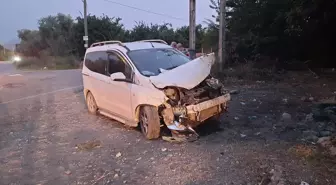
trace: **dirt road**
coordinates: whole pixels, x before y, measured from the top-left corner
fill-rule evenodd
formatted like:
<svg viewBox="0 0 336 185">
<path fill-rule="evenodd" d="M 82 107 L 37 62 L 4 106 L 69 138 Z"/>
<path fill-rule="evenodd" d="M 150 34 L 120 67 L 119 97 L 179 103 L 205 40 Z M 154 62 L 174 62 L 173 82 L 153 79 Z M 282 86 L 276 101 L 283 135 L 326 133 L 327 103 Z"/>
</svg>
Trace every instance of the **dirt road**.
<svg viewBox="0 0 336 185">
<path fill-rule="evenodd" d="M 169 143 L 162 140 L 150 141 L 146 140 L 138 130 L 127 128 L 119 123 L 103 117 L 89 115 L 83 100 L 81 74 L 79 70 L 45 71 L 24 72 L 15 70 L 6 64 L 0 64 L 0 184 L 44 184 L 48 185 L 73 184 L 130 184 L 134 185 L 151 184 L 211 185 L 222 184 L 260 184 L 266 173 L 279 166 L 283 168 L 281 177 L 291 184 L 300 184 L 301 180 L 312 184 L 331 185 L 336 183 L 336 176 L 323 167 L 311 165 L 304 159 L 289 151 L 300 142 L 300 131 L 294 130 L 278 132 L 275 128 L 283 111 L 296 112 L 304 114 L 306 110 L 299 110 L 296 104 L 281 106 L 282 99 L 287 92 L 285 87 L 274 94 L 274 88 L 264 85 L 243 85 L 235 87 L 240 89 L 240 93 L 234 96 L 230 108 L 230 113 L 224 116 L 219 128 L 210 122 L 198 129 L 201 134 L 201 138 L 194 142 L 178 144 Z M 81 145 L 89 141 L 97 141 L 90 145 Z"/>
</svg>

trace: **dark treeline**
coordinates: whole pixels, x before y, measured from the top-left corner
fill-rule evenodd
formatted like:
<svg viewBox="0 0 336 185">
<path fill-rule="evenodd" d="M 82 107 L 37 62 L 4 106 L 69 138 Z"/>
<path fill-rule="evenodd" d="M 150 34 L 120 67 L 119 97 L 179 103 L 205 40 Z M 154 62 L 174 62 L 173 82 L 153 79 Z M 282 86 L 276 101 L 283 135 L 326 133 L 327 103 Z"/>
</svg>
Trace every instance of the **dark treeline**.
<svg viewBox="0 0 336 185">
<path fill-rule="evenodd" d="M 250 61 L 263 66 L 289 66 L 298 68 L 303 65 L 308 65 L 312 67 L 335 67 L 334 60 L 336 53 L 333 46 L 336 41 L 335 36 L 336 27 L 331 24 L 336 21 L 336 0 L 325 0 L 321 1 L 313 0 L 228 0 L 226 18 L 227 25 L 226 50 L 228 63 L 233 64 Z M 74 56 L 81 59 L 85 51 L 83 39 L 84 29 L 82 17 L 73 18 L 63 14 L 45 17 L 39 20 L 37 30 L 18 30 L 18 36 L 21 40 L 17 50 L 26 56 L 40 58 L 44 56 L 54 56 L 61 57 Z M 169 43 L 173 41 L 182 43 L 184 47 L 188 47 L 189 34 L 187 26 L 174 29 L 169 23 L 161 24 L 147 24 L 143 22 L 139 22 L 130 30 L 125 29 L 122 23 L 122 19 L 113 17 L 88 15 L 88 26 L 90 43 L 106 40 L 120 40 L 124 42 L 147 39 L 163 39 Z M 217 15 L 213 15 L 211 19 L 207 20 L 208 26 L 204 27 L 197 25 L 197 41 L 196 48 L 200 53 L 201 49 L 206 52 L 217 51 L 218 41 L 218 26 L 219 0 L 209 0 L 210 7 L 217 10 Z"/>
</svg>

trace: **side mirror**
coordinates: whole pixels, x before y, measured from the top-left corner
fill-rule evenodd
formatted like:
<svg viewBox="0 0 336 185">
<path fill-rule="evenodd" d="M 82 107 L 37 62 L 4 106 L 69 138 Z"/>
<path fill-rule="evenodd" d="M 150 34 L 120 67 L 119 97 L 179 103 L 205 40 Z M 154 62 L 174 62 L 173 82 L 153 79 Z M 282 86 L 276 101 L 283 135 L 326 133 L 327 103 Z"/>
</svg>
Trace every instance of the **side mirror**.
<svg viewBox="0 0 336 185">
<path fill-rule="evenodd" d="M 130 79 L 127 79 L 125 75 L 123 73 L 119 72 L 115 73 L 114 73 L 110 75 L 112 81 L 116 81 L 123 82 L 132 83 L 134 82 Z"/>
<path fill-rule="evenodd" d="M 126 77 L 123 73 L 119 72 L 115 73 L 114 73 L 110 75 L 111 79 L 114 81 L 117 79 L 121 79 L 119 80 L 123 79 L 126 79 Z"/>
</svg>

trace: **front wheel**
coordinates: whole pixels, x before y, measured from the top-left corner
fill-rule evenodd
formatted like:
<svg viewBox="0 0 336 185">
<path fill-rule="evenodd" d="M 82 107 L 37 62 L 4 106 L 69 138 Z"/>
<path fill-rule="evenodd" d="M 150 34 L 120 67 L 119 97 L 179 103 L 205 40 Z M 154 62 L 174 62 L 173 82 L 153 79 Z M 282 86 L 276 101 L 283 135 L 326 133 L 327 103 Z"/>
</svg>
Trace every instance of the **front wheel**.
<svg viewBox="0 0 336 185">
<path fill-rule="evenodd" d="M 97 105 L 94 97 L 91 92 L 88 92 L 87 95 L 86 100 L 88 111 L 92 114 L 96 115 L 98 110 L 98 106 Z"/>
<path fill-rule="evenodd" d="M 156 139 L 160 137 L 160 119 L 156 108 L 151 106 L 145 106 L 140 108 L 140 125 L 142 133 L 144 134 L 147 139 Z"/>
</svg>

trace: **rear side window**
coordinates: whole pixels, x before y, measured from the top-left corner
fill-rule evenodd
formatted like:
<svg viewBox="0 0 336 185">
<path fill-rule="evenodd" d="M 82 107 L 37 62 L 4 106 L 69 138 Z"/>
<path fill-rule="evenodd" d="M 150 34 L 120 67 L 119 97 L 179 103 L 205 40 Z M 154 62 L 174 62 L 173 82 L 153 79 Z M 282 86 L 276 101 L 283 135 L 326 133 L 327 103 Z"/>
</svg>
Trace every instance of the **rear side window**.
<svg viewBox="0 0 336 185">
<path fill-rule="evenodd" d="M 97 73 L 105 75 L 107 75 L 106 71 L 107 63 L 107 53 L 103 51 L 98 51 L 96 52 L 91 52 L 86 54 L 85 62 L 85 66 L 90 70 Z"/>
</svg>

